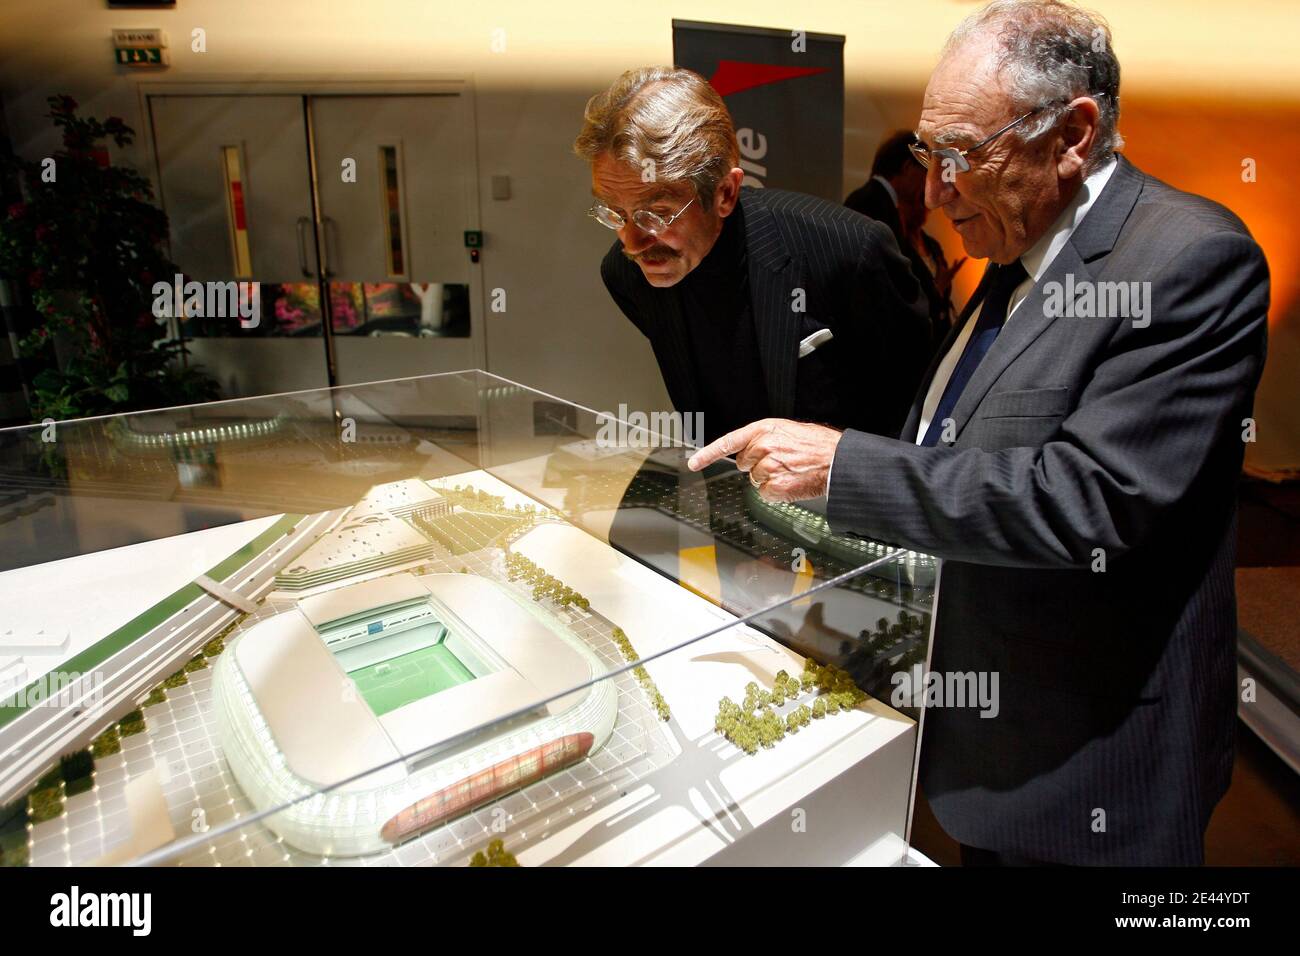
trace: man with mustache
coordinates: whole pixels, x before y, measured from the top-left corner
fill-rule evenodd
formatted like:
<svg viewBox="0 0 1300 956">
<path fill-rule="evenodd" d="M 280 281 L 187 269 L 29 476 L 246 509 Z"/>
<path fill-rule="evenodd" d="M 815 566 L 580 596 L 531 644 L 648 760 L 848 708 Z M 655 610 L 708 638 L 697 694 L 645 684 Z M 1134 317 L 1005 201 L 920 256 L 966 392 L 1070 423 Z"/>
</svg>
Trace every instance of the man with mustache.
<svg viewBox="0 0 1300 956">
<path fill-rule="evenodd" d="M 589 215 L 619 235 L 600 267 L 602 278 L 621 311 L 649 338 L 675 408 L 682 413 L 701 412 L 708 441 L 759 417 L 781 416 L 895 435 L 930 354 L 931 330 L 924 294 L 888 228 L 840 206 L 810 196 L 745 186 L 733 122 L 720 96 L 701 76 L 683 68 L 652 67 L 626 72 L 609 89 L 590 99 L 574 152 L 591 163 L 594 203 Z"/>
</svg>

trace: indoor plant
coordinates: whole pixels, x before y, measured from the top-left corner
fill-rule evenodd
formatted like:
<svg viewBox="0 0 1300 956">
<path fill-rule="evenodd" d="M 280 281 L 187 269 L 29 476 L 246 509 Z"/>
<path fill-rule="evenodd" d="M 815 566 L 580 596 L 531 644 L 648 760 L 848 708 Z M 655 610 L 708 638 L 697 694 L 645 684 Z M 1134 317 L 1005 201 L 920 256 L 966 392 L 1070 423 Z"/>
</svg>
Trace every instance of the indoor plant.
<svg viewBox="0 0 1300 956">
<path fill-rule="evenodd" d="M 217 384 L 199 369 L 185 363 L 183 343 L 168 336 L 165 320 L 154 317 L 153 285 L 180 272 L 161 250 L 168 233 L 167 215 L 153 203 L 149 181 L 132 169 L 110 164 L 103 142 L 110 139 L 120 148 L 131 143 L 135 132 L 116 116 L 103 121 L 77 116 L 77 103 L 68 95 L 49 97 L 51 119 L 62 131 L 63 149 L 38 161 L 8 159 L 9 173 L 19 175 L 25 199 L 10 206 L 0 226 L 0 270 L 27 289 L 36 313 L 35 324 L 20 338 L 20 349 L 29 377 L 33 418 L 61 419 L 197 402 L 217 397 Z"/>
</svg>

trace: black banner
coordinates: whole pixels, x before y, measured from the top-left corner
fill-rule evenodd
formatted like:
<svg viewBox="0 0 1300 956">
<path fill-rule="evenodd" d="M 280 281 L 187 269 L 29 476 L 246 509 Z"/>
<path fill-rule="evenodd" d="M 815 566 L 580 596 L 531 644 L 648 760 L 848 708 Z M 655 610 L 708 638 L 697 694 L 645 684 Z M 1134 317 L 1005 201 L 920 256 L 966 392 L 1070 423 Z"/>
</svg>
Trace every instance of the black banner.
<svg viewBox="0 0 1300 956">
<path fill-rule="evenodd" d="M 705 77 L 724 98 L 736 125 L 746 185 L 780 188 L 812 194 L 838 204 L 842 200 L 843 132 L 844 105 L 843 36 L 689 21 L 673 19 L 673 53 L 675 65 L 691 69 Z"/>
</svg>

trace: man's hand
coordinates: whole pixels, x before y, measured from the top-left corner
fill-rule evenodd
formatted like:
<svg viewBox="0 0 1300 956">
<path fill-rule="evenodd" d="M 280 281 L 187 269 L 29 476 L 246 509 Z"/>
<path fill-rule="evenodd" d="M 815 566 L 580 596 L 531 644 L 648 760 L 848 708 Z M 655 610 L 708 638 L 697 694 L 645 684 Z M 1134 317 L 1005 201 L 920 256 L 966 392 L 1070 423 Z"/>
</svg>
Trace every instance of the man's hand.
<svg viewBox="0 0 1300 956">
<path fill-rule="evenodd" d="M 691 456 L 687 466 L 695 472 L 724 457 L 734 455 L 739 470 L 747 472 L 752 483 L 765 500 L 784 502 L 814 498 L 826 494 L 830 468 L 842 432 L 825 426 L 780 419 L 763 419 L 726 434 Z"/>
</svg>

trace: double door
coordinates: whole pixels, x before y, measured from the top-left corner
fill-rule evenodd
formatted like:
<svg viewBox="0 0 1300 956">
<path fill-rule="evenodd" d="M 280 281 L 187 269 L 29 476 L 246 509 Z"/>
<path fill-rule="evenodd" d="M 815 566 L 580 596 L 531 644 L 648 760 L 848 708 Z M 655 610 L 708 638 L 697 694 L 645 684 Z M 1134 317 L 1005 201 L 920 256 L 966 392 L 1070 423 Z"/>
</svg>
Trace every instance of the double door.
<svg viewBox="0 0 1300 956">
<path fill-rule="evenodd" d="M 224 396 L 232 397 L 364 382 L 483 366 L 478 266 L 464 235 L 478 226 L 471 114 L 464 94 L 358 95 L 208 95 L 168 93 L 148 96 L 162 202 L 170 220 L 170 254 L 188 281 L 257 283 L 259 308 L 255 320 L 192 309 L 177 322 L 194 358 L 220 381 Z"/>
</svg>

